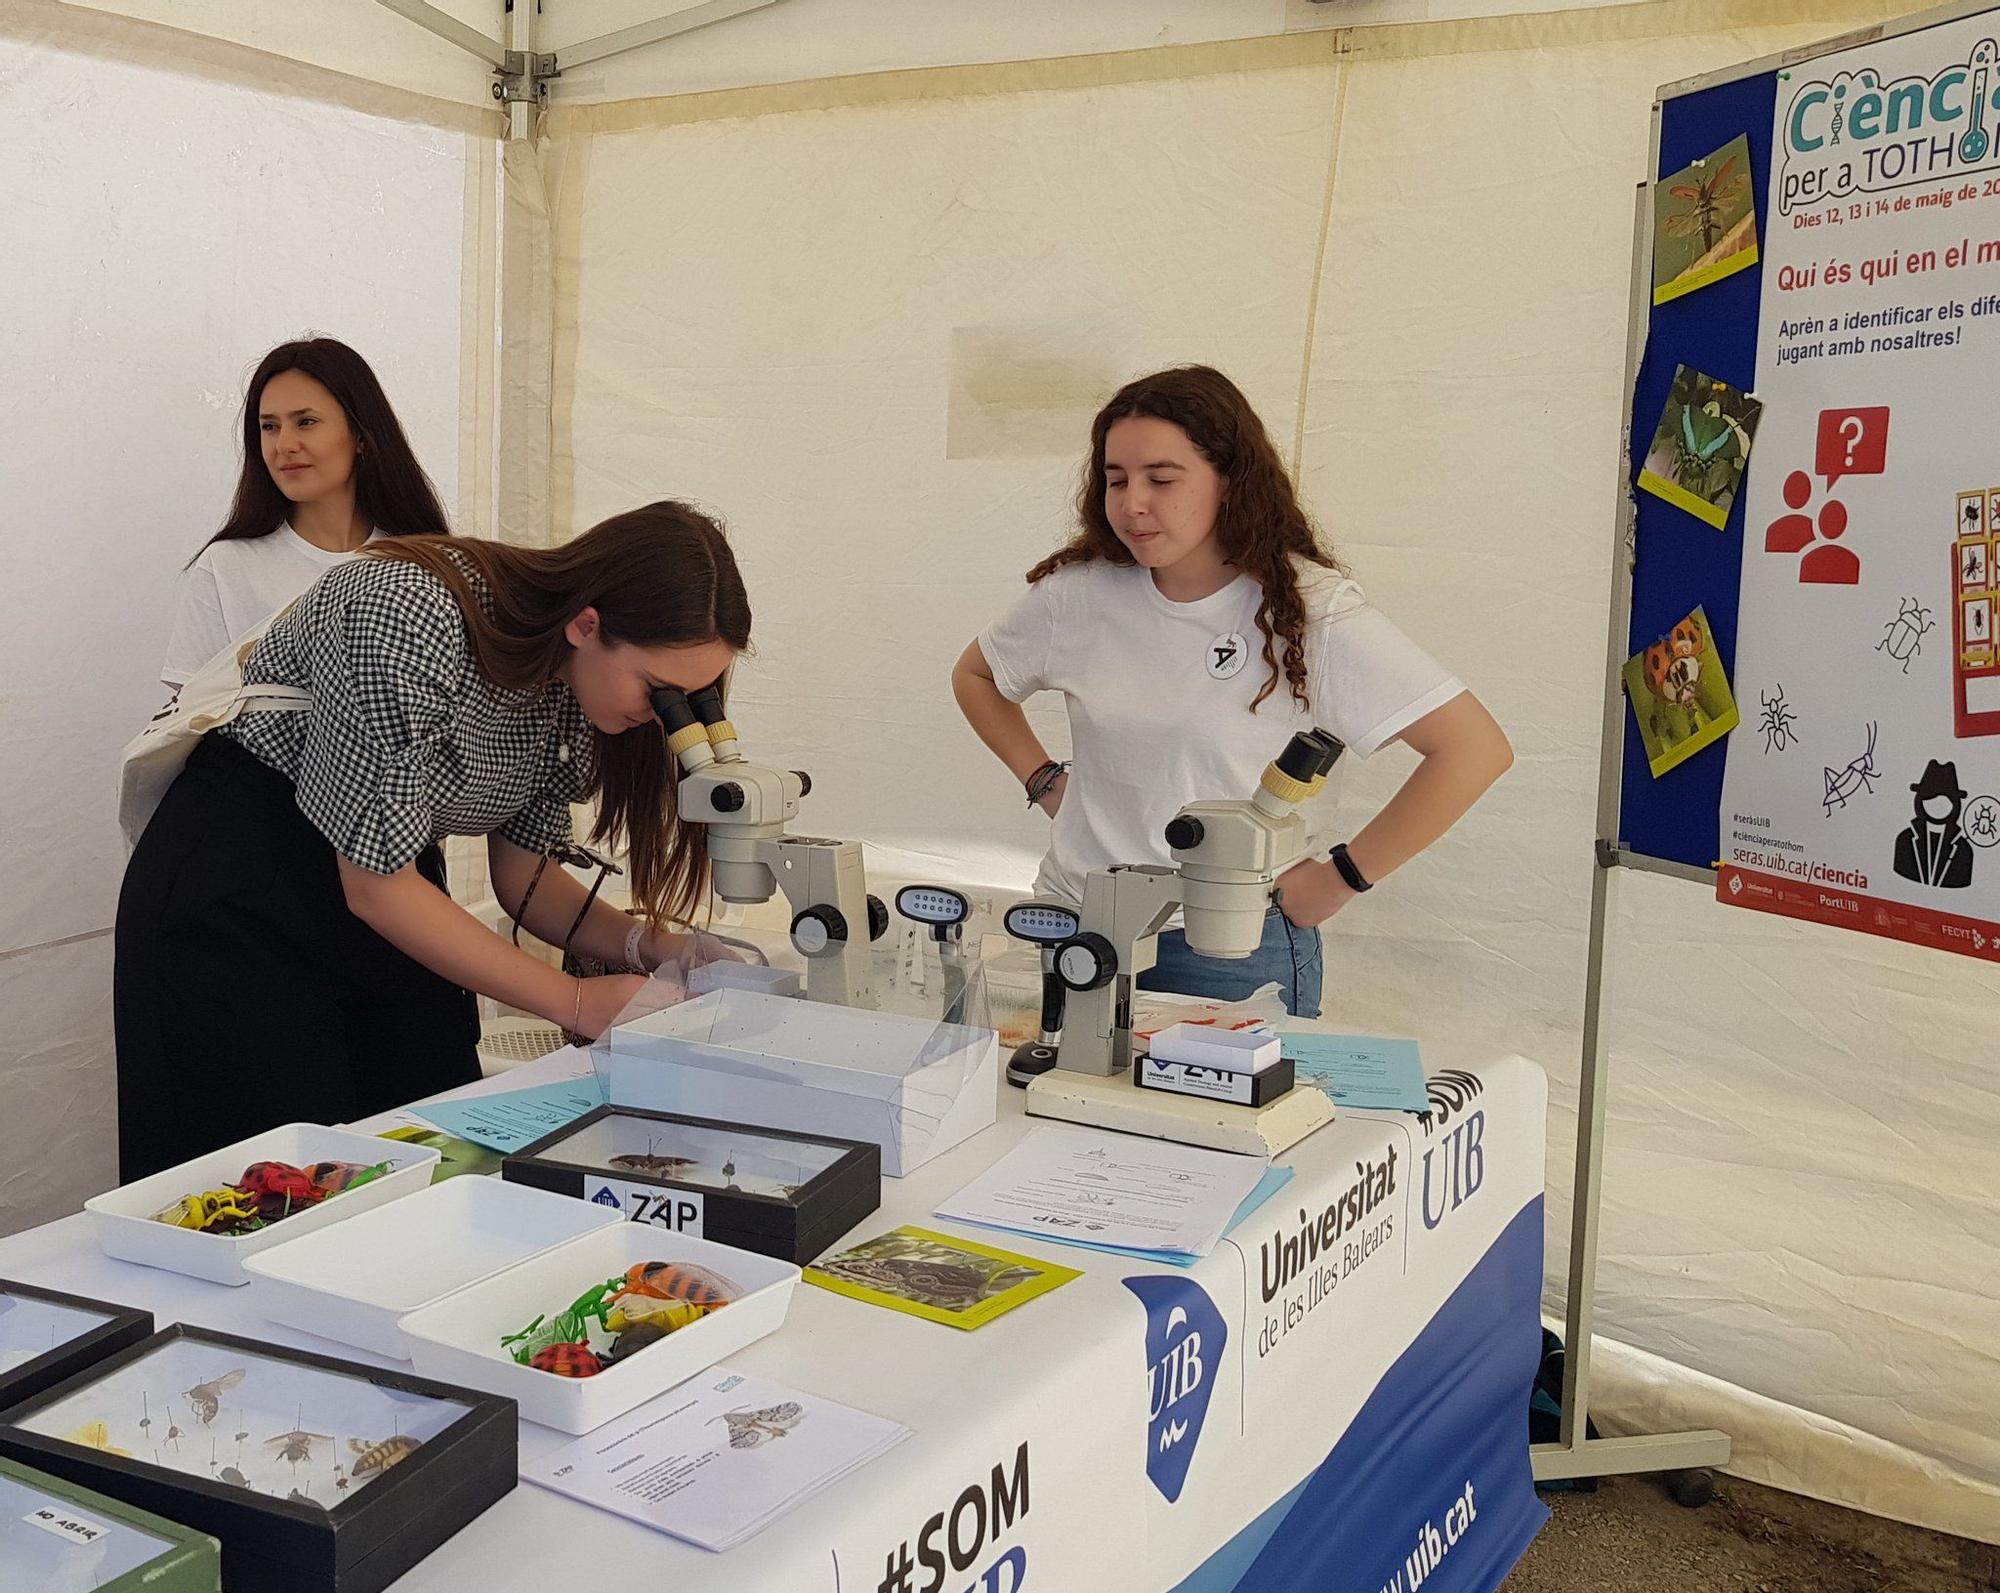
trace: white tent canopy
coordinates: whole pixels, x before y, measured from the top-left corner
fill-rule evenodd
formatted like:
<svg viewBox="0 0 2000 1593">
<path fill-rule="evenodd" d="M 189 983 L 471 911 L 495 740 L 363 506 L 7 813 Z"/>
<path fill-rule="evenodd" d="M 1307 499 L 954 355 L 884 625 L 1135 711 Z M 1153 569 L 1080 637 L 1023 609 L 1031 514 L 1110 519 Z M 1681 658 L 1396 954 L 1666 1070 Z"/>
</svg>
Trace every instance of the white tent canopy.
<svg viewBox="0 0 2000 1593">
<path fill-rule="evenodd" d="M 1899 14 L 1879 2 L 1660 4 L 1570 10 L 1416 0 L 1139 0 L 976 8 L 913 0 L 792 0 L 562 71 L 541 114 L 496 110 L 490 65 L 383 4 L 0 1 L 11 134 L 0 161 L 20 229 L 0 451 L 21 567 L 5 641 L 7 889 L 0 912 L 0 1228 L 58 1215 L 112 1176 L 109 931 L 120 861 L 109 816 L 114 750 L 150 707 L 176 570 L 218 519 L 242 374 L 268 344 L 310 326 L 350 338 L 375 362 L 463 529 L 539 540 L 664 493 L 701 499 L 729 519 L 758 613 L 734 712 L 760 746 L 814 772 L 813 828 L 862 838 L 891 871 L 1023 885 L 1040 833 L 950 706 L 948 663 L 1064 529 L 1089 414 L 1118 380 L 1157 364 L 1206 359 L 1231 372 L 1257 402 L 1331 537 L 1378 602 L 1472 684 L 1514 736 L 1518 766 L 1461 827 L 1329 934 L 1329 1012 L 1348 1027 L 1526 1051 L 1551 1072 L 1550 1307 L 1563 1272 L 1632 209 L 1655 85 Z M 2000 1245 L 1991 1216 L 1993 974 L 1968 962 L 1714 906 L 1695 887 L 1641 876 L 1623 890 L 1601 1271 L 1599 1420 L 1615 1426 L 1716 1425 L 1736 1436 L 1736 1470 L 1884 1513 L 2000 1541 Z M 654 0 L 443 3 L 435 8 L 498 45 L 554 55 L 651 20 Z M 1349 774 L 1348 809 L 1370 812 L 1409 765 L 1392 751 Z"/>
</svg>

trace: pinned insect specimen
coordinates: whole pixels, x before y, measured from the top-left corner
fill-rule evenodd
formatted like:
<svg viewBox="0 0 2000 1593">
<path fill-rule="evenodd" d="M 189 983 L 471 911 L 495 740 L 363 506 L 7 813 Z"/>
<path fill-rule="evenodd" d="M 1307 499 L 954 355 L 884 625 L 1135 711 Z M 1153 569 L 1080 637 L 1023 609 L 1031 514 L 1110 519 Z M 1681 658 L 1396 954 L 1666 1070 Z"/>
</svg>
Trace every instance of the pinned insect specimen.
<svg viewBox="0 0 2000 1593">
<path fill-rule="evenodd" d="M 657 1140 L 649 1139 L 647 1152 L 643 1154 L 632 1153 L 616 1155 L 609 1158 L 609 1166 L 654 1176 L 670 1176 L 681 1169 L 698 1165 L 698 1160 L 694 1158 L 657 1154 Z"/>
<path fill-rule="evenodd" d="M 334 1441 L 331 1435 L 307 1432 L 297 1428 L 264 1441 L 267 1447 L 276 1448 L 279 1459 L 289 1462 L 295 1469 L 301 1463 L 311 1461 L 313 1443 Z"/>
<path fill-rule="evenodd" d="M 357 1478 L 384 1473 L 420 1448 L 421 1441 L 405 1434 L 374 1442 L 350 1438 L 348 1448 L 355 1456 L 351 1474 Z"/>
<path fill-rule="evenodd" d="M 219 1411 L 221 1396 L 241 1383 L 247 1373 L 243 1368 L 234 1368 L 207 1382 L 198 1384 L 185 1391 L 196 1417 L 204 1426 L 212 1424 Z"/>
</svg>

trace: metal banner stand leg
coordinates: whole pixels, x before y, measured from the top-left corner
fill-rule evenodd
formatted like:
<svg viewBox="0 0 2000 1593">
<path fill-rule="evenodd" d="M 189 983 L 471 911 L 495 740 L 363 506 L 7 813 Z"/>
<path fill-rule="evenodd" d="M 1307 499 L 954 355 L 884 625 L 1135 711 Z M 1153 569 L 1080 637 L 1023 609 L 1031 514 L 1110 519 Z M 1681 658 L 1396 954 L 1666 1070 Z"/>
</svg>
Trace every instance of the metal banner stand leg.
<svg viewBox="0 0 2000 1593">
<path fill-rule="evenodd" d="M 1533 1476 L 1539 1482 L 1650 1472 L 1696 1473 L 1677 1485 L 1675 1495 L 1691 1505 L 1705 1502 L 1709 1484 L 1704 1472 L 1728 1462 L 1731 1439 L 1719 1431 L 1590 1438 L 1588 1424 L 1609 1051 L 1606 1005 L 1610 991 L 1615 869 L 1635 863 L 1618 845 L 1623 739 L 1622 673 L 1630 624 L 1635 514 L 1628 487 L 1629 434 L 1620 454 L 1616 522 L 1620 528 L 1613 560 L 1592 892 L 1564 1336 L 1565 1367 L 1559 1440 L 1530 1447 Z M 1648 317 L 1652 211 L 1649 186 L 1640 184 L 1635 200 L 1633 277 L 1624 394 L 1634 391 Z M 1712 885 L 1707 872 L 1649 858 L 1639 866 Z M 1658 167 L 1659 107 L 1655 105 L 1652 168 Z"/>
</svg>

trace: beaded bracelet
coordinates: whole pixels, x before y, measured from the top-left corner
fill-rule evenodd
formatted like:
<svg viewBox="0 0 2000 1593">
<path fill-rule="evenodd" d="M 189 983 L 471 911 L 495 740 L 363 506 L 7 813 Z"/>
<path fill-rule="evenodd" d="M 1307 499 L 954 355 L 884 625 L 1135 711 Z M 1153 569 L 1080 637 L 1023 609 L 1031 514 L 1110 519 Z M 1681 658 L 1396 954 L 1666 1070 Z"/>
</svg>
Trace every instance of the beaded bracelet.
<svg viewBox="0 0 2000 1593">
<path fill-rule="evenodd" d="M 1067 773 L 1070 767 L 1070 763 L 1050 760 L 1045 762 L 1034 771 L 1025 783 L 1028 806 L 1033 807 L 1039 804 L 1052 788 L 1057 780 Z"/>
</svg>

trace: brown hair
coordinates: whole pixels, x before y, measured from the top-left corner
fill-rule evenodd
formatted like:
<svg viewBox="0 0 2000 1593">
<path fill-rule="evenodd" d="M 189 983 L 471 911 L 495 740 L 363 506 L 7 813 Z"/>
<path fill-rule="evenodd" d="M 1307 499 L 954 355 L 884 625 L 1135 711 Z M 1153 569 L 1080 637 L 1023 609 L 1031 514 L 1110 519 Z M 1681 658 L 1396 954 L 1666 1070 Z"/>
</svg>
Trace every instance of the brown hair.
<svg viewBox="0 0 2000 1593">
<path fill-rule="evenodd" d="M 749 643 L 751 617 L 744 584 L 720 525 L 683 502 L 662 501 L 610 518 L 562 546 L 544 550 L 469 538 L 403 538 L 369 547 L 365 556 L 416 564 L 445 583 L 463 612 L 474 655 L 484 676 L 505 690 L 545 689 L 571 651 L 564 627 L 585 608 L 596 608 L 606 642 L 672 647 L 721 640 L 740 653 Z M 653 927 L 690 919 L 705 898 L 709 877 L 705 826 L 683 824 L 677 806 L 678 765 L 667 751 L 664 731 L 657 723 L 612 736 L 593 728 L 596 756 L 584 797 L 599 800 L 591 841 L 624 847 L 628 860 L 633 901 Z M 475 588 L 474 575 L 485 588 L 486 603 Z"/>
<path fill-rule="evenodd" d="M 327 388 L 344 413 L 356 446 L 353 473 L 356 513 L 383 536 L 449 534 L 449 525 L 435 489 L 417 460 L 376 374 L 360 354 L 335 338 L 315 337 L 281 344 L 264 357 L 249 380 L 240 420 L 243 454 L 235 496 L 227 520 L 204 547 L 220 541 L 256 539 L 272 533 L 285 523 L 293 508 L 264 462 L 261 438 L 261 399 L 267 383 L 284 372 L 299 371 Z"/>
<path fill-rule="evenodd" d="M 1263 425 L 1242 392 L 1227 377 L 1207 366 L 1182 366 L 1154 373 L 1127 384 L 1099 411 L 1092 425 L 1091 450 L 1077 499 L 1078 533 L 1066 544 L 1034 566 L 1026 577 L 1032 585 L 1064 566 L 1100 559 L 1128 567 L 1135 561 L 1106 518 L 1105 442 L 1113 423 L 1131 417 L 1152 417 L 1177 425 L 1225 482 L 1214 530 L 1224 559 L 1259 582 L 1263 594 L 1255 617 L 1270 678 L 1252 702 L 1253 713 L 1284 678 L 1300 707 L 1310 709 L 1303 638 L 1307 620 L 1294 557 L 1339 572 L 1343 566 L 1320 540 Z"/>
</svg>

